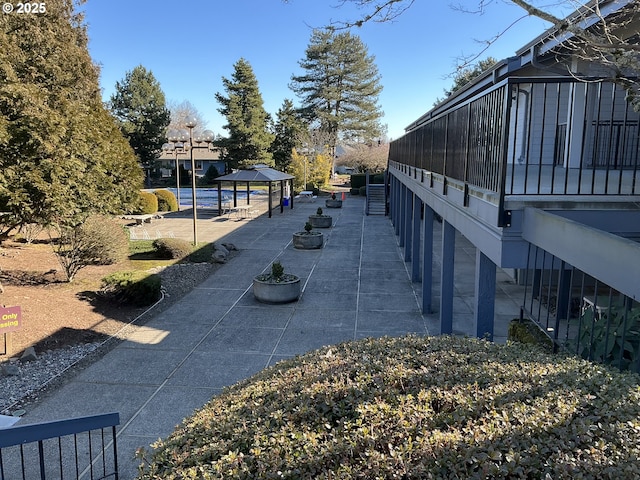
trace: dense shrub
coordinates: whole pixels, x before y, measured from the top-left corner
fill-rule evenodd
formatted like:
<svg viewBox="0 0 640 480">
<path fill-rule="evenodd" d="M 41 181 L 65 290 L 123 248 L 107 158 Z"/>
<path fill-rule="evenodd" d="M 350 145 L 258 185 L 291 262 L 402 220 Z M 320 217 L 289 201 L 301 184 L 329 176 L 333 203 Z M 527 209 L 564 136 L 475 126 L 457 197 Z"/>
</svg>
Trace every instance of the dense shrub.
<svg viewBox="0 0 640 480">
<path fill-rule="evenodd" d="M 199 180 L 199 184 L 202 185 L 212 185 L 214 181 L 220 174 L 217 169 L 214 165 L 210 165 L 207 170 L 204 176 Z"/>
<path fill-rule="evenodd" d="M 359 195 L 364 196 L 366 196 L 366 192 L 367 188 L 366 186 L 363 186 L 359 188 Z"/>
<path fill-rule="evenodd" d="M 54 244 L 54 251 L 69 281 L 73 280 L 78 271 L 90 265 L 108 265 L 117 263 L 127 258 L 129 251 L 129 241 L 128 236 L 123 227 L 111 218 L 103 215 L 92 215 L 87 218 L 84 223 L 74 227 L 57 225 L 58 238 Z"/>
<path fill-rule="evenodd" d="M 138 207 L 136 211 L 137 214 L 152 214 L 158 212 L 158 197 L 154 193 L 148 192 L 140 192 Z"/>
<path fill-rule="evenodd" d="M 168 259 L 182 259 L 187 257 L 192 253 L 193 249 L 192 244 L 185 240 L 176 238 L 162 238 L 154 241 L 153 245 L 158 254 L 158 257 Z"/>
<path fill-rule="evenodd" d="M 551 349 L 553 345 L 549 337 L 542 332 L 534 323 L 528 320 L 523 320 L 522 323 L 519 319 L 515 319 L 510 322 L 508 329 L 508 340 L 527 344 L 531 344 L 541 346 L 542 348 Z"/>
<path fill-rule="evenodd" d="M 361 188 L 350 188 L 350 194 L 353 195 L 359 195 L 360 189 Z"/>
<path fill-rule="evenodd" d="M 358 189 L 361 187 L 366 185 L 366 174 L 352 174 L 350 177 L 351 188 L 354 189 Z"/>
<path fill-rule="evenodd" d="M 118 272 L 103 278 L 101 293 L 119 302 L 139 306 L 144 306 L 149 305 L 155 302 L 160 298 L 161 292 L 161 279 L 159 275 L 155 274 L 150 274 L 140 271 L 128 271 L 124 272 Z"/>
<path fill-rule="evenodd" d="M 176 196 L 172 192 L 168 190 L 156 190 L 154 193 L 157 198 L 158 206 L 158 211 L 163 212 L 172 212 L 178 210 L 178 204 Z"/>
<path fill-rule="evenodd" d="M 384 184 L 385 178 L 384 174 L 380 173 L 381 174 L 376 174 L 372 176 L 371 181 L 372 184 Z"/>
<path fill-rule="evenodd" d="M 503 478 L 556 479 L 588 478 L 597 479 L 628 479 L 640 477 L 640 397 L 639 376 L 614 371 L 577 358 L 548 354 L 534 347 L 517 344 L 497 345 L 486 341 L 443 336 L 434 338 L 409 336 L 401 338 L 368 339 L 327 347 L 294 359 L 285 360 L 229 388 L 191 416 L 168 439 L 156 442 L 148 471 L 140 476 L 144 479 L 213 478 L 236 479 L 274 478 L 369 479 L 470 479 Z"/>
</svg>

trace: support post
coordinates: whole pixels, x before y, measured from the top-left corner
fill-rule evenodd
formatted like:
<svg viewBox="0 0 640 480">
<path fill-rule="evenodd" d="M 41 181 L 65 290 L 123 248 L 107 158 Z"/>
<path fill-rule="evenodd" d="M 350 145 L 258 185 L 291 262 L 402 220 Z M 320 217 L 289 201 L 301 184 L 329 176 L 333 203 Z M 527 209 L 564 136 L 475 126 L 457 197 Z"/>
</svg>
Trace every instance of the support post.
<svg viewBox="0 0 640 480">
<path fill-rule="evenodd" d="M 454 288 L 454 271 L 455 249 L 455 229 L 448 221 L 443 220 L 442 225 L 442 255 L 441 278 L 440 317 L 441 334 L 452 334 L 453 330 L 453 310 Z"/>
<path fill-rule="evenodd" d="M 407 187 L 403 184 L 401 184 L 400 201 L 400 206 L 399 217 L 400 223 L 399 242 L 399 246 L 402 248 L 405 244 L 405 239 L 406 227 L 405 229 L 406 221 L 406 217 L 407 203 L 406 199 L 407 195 Z"/>
<path fill-rule="evenodd" d="M 479 338 L 484 338 L 493 342 L 495 307 L 496 279 L 496 265 L 485 255 L 477 248 L 476 254 L 475 293 L 475 306 L 476 336 Z"/>
<path fill-rule="evenodd" d="M 434 212 L 426 203 L 424 207 L 423 234 L 422 271 L 422 313 L 427 314 L 432 313 L 432 292 L 433 280 L 432 275 L 433 253 L 433 234 Z"/>
<path fill-rule="evenodd" d="M 413 211 L 413 233 L 411 257 L 412 265 L 411 274 L 412 282 L 416 282 L 420 281 L 420 242 L 421 232 L 420 228 L 421 218 L 422 202 L 418 195 L 414 194 Z"/>
<path fill-rule="evenodd" d="M 405 231 L 404 232 L 405 243 L 404 248 L 404 261 L 407 262 L 411 260 L 412 246 L 412 222 L 413 200 L 414 194 L 408 187 L 406 190 L 405 207 L 404 218 L 405 216 L 404 227 Z"/>
</svg>

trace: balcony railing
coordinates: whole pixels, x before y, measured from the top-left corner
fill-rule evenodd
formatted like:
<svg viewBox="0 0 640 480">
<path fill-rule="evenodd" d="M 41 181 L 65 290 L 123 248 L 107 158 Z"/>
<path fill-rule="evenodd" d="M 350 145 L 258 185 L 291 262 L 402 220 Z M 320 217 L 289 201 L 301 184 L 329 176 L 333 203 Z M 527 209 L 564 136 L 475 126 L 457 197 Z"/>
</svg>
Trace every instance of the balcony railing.
<svg viewBox="0 0 640 480">
<path fill-rule="evenodd" d="M 391 165 L 412 167 L 463 183 L 465 190 L 478 189 L 496 193 L 501 206 L 506 195 L 640 195 L 639 178 L 640 115 L 627 103 L 624 90 L 614 84 L 595 79 L 588 81 L 554 77 L 550 78 L 510 78 L 422 123 L 391 144 L 389 158 Z"/>
<path fill-rule="evenodd" d="M 620 369 L 640 372 L 640 303 L 534 245 L 530 245 L 528 256 L 528 268 L 521 271 L 524 286 L 523 315 L 535 322 L 554 344 L 554 350 L 567 351 L 594 362 L 611 365 Z"/>
<path fill-rule="evenodd" d="M 118 469 L 116 439 L 116 427 L 119 423 L 119 413 L 111 413 L 86 417 L 0 429 L 0 480 L 63 479 L 118 479 Z"/>
</svg>

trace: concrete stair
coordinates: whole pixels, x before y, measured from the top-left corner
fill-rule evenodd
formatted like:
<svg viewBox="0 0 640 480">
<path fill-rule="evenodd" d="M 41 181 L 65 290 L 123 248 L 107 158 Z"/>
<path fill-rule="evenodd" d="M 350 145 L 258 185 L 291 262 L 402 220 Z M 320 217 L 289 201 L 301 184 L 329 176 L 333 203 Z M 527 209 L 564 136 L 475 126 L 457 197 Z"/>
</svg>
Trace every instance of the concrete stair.
<svg viewBox="0 0 640 480">
<path fill-rule="evenodd" d="M 370 183 L 368 191 L 366 211 L 368 215 L 386 215 L 385 187 L 385 185 L 371 184 Z"/>
</svg>

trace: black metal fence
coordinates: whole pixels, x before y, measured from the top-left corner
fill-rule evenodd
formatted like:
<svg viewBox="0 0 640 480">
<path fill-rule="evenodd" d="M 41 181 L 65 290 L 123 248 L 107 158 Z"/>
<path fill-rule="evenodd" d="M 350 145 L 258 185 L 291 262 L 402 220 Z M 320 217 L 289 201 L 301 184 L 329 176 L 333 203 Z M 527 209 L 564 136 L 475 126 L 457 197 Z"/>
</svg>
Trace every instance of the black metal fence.
<svg viewBox="0 0 640 480">
<path fill-rule="evenodd" d="M 528 268 L 523 271 L 525 287 L 523 306 L 524 315 L 535 322 L 540 328 L 553 342 L 556 350 L 563 349 L 589 360 L 640 373 L 640 303 L 537 247 L 530 244 L 528 258 Z"/>
<path fill-rule="evenodd" d="M 103 479 L 118 479 L 116 427 L 119 423 L 118 412 L 100 415 L 0 429 L 0 480 L 39 480 L 88 479 L 94 480 Z"/>
<path fill-rule="evenodd" d="M 391 144 L 389 158 L 392 165 L 402 169 L 407 166 L 463 182 L 465 186 L 497 192 L 501 199 L 506 195 L 626 195 L 639 193 L 640 143 L 640 115 L 631 108 L 624 91 L 616 85 L 595 79 L 583 82 L 570 78 L 510 78 L 422 123 Z"/>
</svg>

